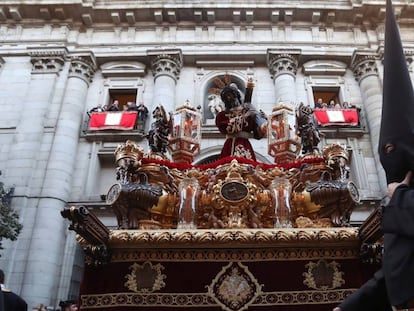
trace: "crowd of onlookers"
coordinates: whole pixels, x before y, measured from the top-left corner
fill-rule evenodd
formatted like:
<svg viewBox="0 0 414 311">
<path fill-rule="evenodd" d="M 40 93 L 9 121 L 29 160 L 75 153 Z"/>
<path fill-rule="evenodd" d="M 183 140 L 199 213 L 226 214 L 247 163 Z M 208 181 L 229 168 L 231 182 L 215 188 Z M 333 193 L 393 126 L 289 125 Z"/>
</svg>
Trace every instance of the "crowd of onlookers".
<svg viewBox="0 0 414 311">
<path fill-rule="evenodd" d="M 141 102 L 138 106 L 135 102 L 128 102 L 124 105 L 120 105 L 118 100 L 113 100 L 111 104 L 105 105 L 100 105 L 93 108 L 88 111 L 89 115 L 90 114 L 94 112 L 102 112 L 109 111 L 113 112 L 120 111 L 136 111 L 138 114 L 138 119 L 142 121 L 146 119 L 148 114 L 148 110 L 146 106 L 142 103 Z"/>
<path fill-rule="evenodd" d="M 329 100 L 329 101 L 327 104 L 325 101 L 324 103 L 322 98 L 318 98 L 316 102 L 315 103 L 315 109 L 356 109 L 358 108 L 354 105 L 350 103 L 346 102 L 340 103 L 333 99 Z"/>
<path fill-rule="evenodd" d="M 136 112 L 143 111 L 148 111 L 146 107 L 145 107 L 143 103 L 141 103 L 138 105 L 134 102 L 128 102 L 121 106 L 118 100 L 113 100 L 110 104 L 106 105 L 99 105 L 89 110 L 89 113 L 97 112 L 114 111 L 138 111 Z"/>
</svg>

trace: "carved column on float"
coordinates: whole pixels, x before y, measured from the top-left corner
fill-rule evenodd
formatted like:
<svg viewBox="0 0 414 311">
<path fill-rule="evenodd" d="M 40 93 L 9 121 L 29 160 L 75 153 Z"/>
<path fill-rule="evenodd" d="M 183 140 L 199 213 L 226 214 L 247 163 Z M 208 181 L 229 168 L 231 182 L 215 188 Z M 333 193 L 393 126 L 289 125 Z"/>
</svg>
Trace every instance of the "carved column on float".
<svg viewBox="0 0 414 311">
<path fill-rule="evenodd" d="M 79 141 L 79 134 L 88 88 L 94 74 L 96 66 L 93 55 L 89 53 L 85 55 L 76 55 L 71 57 L 70 66 L 61 108 L 50 153 L 35 219 L 36 226 L 32 233 L 29 255 L 30 253 L 31 259 L 27 265 L 22 291 L 22 296 L 32 302 L 39 301 L 54 302 L 59 286 L 59 278 L 55 277 L 60 274 L 65 251 L 66 232 L 67 228 L 61 217 L 60 212 L 66 205 L 70 197 L 77 157 L 77 149 Z M 49 293 L 49 297 L 45 297 L 44 293 Z"/>
<path fill-rule="evenodd" d="M 382 105 L 382 87 L 379 78 L 377 65 L 378 57 L 378 53 L 360 52 L 356 51 L 353 56 L 351 64 L 354 75 L 359 84 L 363 100 L 363 105 L 369 129 L 372 148 L 375 160 L 377 174 L 378 174 L 380 190 L 385 194 L 386 188 L 386 181 L 385 174 L 380 163 L 378 153 L 378 145 L 381 119 Z"/>
<path fill-rule="evenodd" d="M 279 52 L 269 50 L 267 56 L 267 61 L 270 72 L 274 81 L 275 95 L 276 103 L 283 102 L 288 104 L 296 102 L 296 89 L 295 84 L 296 74 L 298 66 L 298 59 L 300 52 L 299 50 L 291 51 Z"/>
<path fill-rule="evenodd" d="M 183 61 L 182 60 L 182 55 L 181 50 L 166 50 L 158 51 L 148 51 L 148 56 L 152 57 L 151 66 L 154 78 L 154 93 L 152 105 L 152 111 L 156 106 L 163 105 L 167 113 L 171 112 L 175 110 L 176 96 L 176 83 L 179 78 L 180 73 Z"/>
</svg>

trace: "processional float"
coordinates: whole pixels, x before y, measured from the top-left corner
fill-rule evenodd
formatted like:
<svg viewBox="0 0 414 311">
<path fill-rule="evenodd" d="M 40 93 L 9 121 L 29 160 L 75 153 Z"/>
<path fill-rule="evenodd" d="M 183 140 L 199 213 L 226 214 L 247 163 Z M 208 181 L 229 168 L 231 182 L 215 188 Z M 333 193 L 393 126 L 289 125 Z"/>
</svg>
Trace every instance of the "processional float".
<svg viewBox="0 0 414 311">
<path fill-rule="evenodd" d="M 117 183 L 111 186 L 106 196 L 106 203 L 111 206 L 117 220 L 118 229 L 110 230 L 83 206 L 69 206 L 61 214 L 71 221 L 71 228 L 78 233 L 77 240 L 85 251 L 86 268 L 81 293 L 81 310 L 113 308 L 120 310 L 137 307 L 147 310 L 185 308 L 197 310 L 213 310 L 219 307 L 223 310 L 254 310 L 258 306 L 288 310 L 293 306 L 307 306 L 307 310 L 330 310 L 364 281 L 364 276 L 353 273 L 361 270 L 360 245 L 357 229 L 350 226 L 350 214 L 359 201 L 358 189 L 349 178 L 349 155 L 346 146 L 338 144 L 327 145 L 319 152 L 319 133 L 313 121 L 312 108 L 302 104 L 295 108 L 282 103 L 278 104 L 267 118 L 268 152 L 276 160 L 274 164 L 262 163 L 243 158 L 227 157 L 205 165 L 191 164 L 200 150 L 201 130 L 201 114 L 187 103 L 168 116 L 162 106 L 155 108 L 153 115 L 154 120 L 148 133 L 149 152 L 130 140 L 117 146 L 115 153 Z"/>
</svg>

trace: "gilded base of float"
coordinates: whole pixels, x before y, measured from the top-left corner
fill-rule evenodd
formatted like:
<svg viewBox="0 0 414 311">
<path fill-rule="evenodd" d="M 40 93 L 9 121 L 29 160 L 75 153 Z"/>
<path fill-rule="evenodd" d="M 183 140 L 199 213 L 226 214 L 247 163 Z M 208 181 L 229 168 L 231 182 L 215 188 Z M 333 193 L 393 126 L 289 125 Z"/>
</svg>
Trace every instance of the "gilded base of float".
<svg viewBox="0 0 414 311">
<path fill-rule="evenodd" d="M 305 310 L 326 311 L 331 310 L 365 281 L 373 267 L 362 267 L 359 258 L 359 247 L 358 232 L 356 228 L 292 229 L 197 230 L 113 230 L 109 232 L 108 245 L 112 252 L 111 261 L 106 265 L 98 266 L 86 265 L 83 287 L 81 291 L 81 310 L 161 310 L 232 310 Z M 354 271 L 367 271 L 367 275 L 358 274 Z"/>
</svg>

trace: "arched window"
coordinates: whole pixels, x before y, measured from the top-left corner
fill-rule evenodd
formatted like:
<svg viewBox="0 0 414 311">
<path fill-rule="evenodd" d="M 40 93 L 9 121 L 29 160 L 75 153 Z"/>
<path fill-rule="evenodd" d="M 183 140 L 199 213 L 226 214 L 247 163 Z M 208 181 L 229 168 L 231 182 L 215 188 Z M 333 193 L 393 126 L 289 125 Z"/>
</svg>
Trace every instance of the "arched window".
<svg viewBox="0 0 414 311">
<path fill-rule="evenodd" d="M 246 80 L 242 77 L 240 75 L 236 75 L 232 73 L 225 73 L 221 72 L 214 75 L 210 76 L 204 85 L 203 90 L 203 124 L 214 124 L 215 115 L 221 110 L 219 109 L 224 109 L 224 105 L 221 100 L 220 96 L 220 92 L 223 87 L 231 83 L 235 83 L 242 93 L 244 94 L 246 89 Z"/>
</svg>

